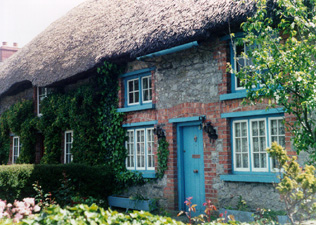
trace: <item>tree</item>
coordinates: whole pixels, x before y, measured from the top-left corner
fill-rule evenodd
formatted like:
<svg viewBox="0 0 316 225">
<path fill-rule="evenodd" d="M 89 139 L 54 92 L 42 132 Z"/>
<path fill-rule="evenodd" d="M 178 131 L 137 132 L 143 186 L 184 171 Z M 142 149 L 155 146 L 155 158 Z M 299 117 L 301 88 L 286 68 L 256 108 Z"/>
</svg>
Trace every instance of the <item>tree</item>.
<svg viewBox="0 0 316 225">
<path fill-rule="evenodd" d="M 316 162 L 316 54 L 316 0 L 276 0 L 268 3 L 266 0 L 258 0 L 257 5 L 257 10 L 254 15 L 241 25 L 246 36 L 238 40 L 239 44 L 244 44 L 248 46 L 247 52 L 242 55 L 252 61 L 252 65 L 244 66 L 239 72 L 233 71 L 247 90 L 247 99 L 252 103 L 257 102 L 264 98 L 269 100 L 269 107 L 283 107 L 287 113 L 292 114 L 296 119 L 292 126 L 293 142 L 298 154 L 302 150 L 309 152 L 311 161 Z"/>
</svg>

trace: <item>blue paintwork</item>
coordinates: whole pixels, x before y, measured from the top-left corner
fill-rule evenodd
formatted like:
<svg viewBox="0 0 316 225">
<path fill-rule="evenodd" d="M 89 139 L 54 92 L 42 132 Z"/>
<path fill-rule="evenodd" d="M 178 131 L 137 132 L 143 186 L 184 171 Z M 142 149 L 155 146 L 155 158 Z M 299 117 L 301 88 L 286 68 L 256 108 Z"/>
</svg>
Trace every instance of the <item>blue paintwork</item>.
<svg viewBox="0 0 316 225">
<path fill-rule="evenodd" d="M 245 98 L 247 96 L 247 92 L 246 91 L 244 92 L 238 92 L 226 94 L 220 95 L 220 100 L 222 101 L 227 100 L 238 99 Z"/>
<path fill-rule="evenodd" d="M 128 171 L 135 172 L 139 172 L 141 173 L 143 178 L 156 178 L 156 171 L 154 170 L 130 170 Z M 146 156 L 147 158 L 147 153 Z"/>
<path fill-rule="evenodd" d="M 117 111 L 120 112 L 125 112 L 138 111 L 142 110 L 153 109 L 155 108 L 155 104 L 149 103 L 146 104 L 133 106 L 131 106 L 122 108 L 118 108 Z"/>
<path fill-rule="evenodd" d="M 173 53 L 184 50 L 197 46 L 198 46 L 198 42 L 197 41 L 193 41 L 195 42 L 192 42 L 185 44 L 174 47 L 167 49 L 156 52 L 146 55 L 138 57 L 137 56 L 137 60 L 141 60 L 149 58 L 153 58 L 155 57 L 164 55 Z"/>
<path fill-rule="evenodd" d="M 277 183 L 280 181 L 276 174 L 268 175 L 259 175 L 256 173 L 257 174 L 252 173 L 254 174 L 239 175 L 241 174 L 234 174 L 220 175 L 220 179 L 224 181 L 228 181 L 243 182 L 250 182 L 269 183 Z"/>
<path fill-rule="evenodd" d="M 129 209 L 134 209 L 148 211 L 150 210 L 150 205 L 154 203 L 153 202 L 152 200 L 133 200 L 126 197 L 123 197 L 109 196 L 108 199 L 109 206 L 114 207 L 124 208 Z"/>
<path fill-rule="evenodd" d="M 177 118 L 169 119 L 169 123 L 177 123 L 188 122 L 197 121 L 201 121 L 203 116 L 204 117 L 206 116 L 204 115 L 200 115 L 202 116 L 189 117 L 185 117 Z"/>
<path fill-rule="evenodd" d="M 159 122 L 156 120 L 152 121 L 140 122 L 135 123 L 123 124 L 122 127 L 126 128 L 133 127 L 133 128 L 137 127 L 138 130 L 140 128 L 138 127 L 144 126 L 148 126 L 157 124 Z"/>
<path fill-rule="evenodd" d="M 283 113 L 285 112 L 284 108 L 272 108 L 274 109 L 263 110 L 245 111 L 238 112 L 224 113 L 221 114 L 221 118 L 234 118 L 241 117 L 258 116 L 263 116 L 267 115 Z"/>
<path fill-rule="evenodd" d="M 177 126 L 177 132 L 178 136 L 177 140 L 178 148 L 178 178 L 179 200 L 179 206 L 180 210 L 184 210 L 185 208 L 184 202 L 187 197 L 193 197 L 192 203 L 197 204 L 197 214 L 201 214 L 203 211 L 203 204 L 205 201 L 205 194 L 204 171 L 204 163 L 203 140 L 203 136 L 202 132 L 199 128 L 200 122 L 189 122 L 187 123 L 179 123 Z M 192 155 L 200 155 L 200 158 L 192 158 Z M 193 170 L 198 170 L 198 173 L 194 173 Z M 195 142 L 194 138 L 196 135 L 197 141 Z"/>
<path fill-rule="evenodd" d="M 147 75 L 151 74 L 151 71 L 153 71 L 157 68 L 155 67 L 151 67 L 149 68 L 142 69 L 140 70 L 134 71 L 120 75 L 121 78 L 124 78 L 136 75 L 141 75 L 145 73 L 147 74 L 145 75 L 149 74 Z"/>
</svg>

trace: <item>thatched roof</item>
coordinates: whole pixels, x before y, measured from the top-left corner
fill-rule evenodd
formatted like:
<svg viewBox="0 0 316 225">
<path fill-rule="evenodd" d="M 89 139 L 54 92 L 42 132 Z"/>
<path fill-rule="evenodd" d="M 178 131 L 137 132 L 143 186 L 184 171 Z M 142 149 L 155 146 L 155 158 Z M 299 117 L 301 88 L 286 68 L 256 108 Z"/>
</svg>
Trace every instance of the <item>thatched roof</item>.
<svg viewBox="0 0 316 225">
<path fill-rule="evenodd" d="M 93 68 L 96 64 L 105 59 L 114 62 L 124 62 L 132 60 L 136 57 L 196 40 L 201 41 L 217 36 L 222 29 L 228 30 L 228 23 L 232 25 L 238 24 L 254 11 L 254 1 L 249 2 L 233 0 L 113 0 L 88 0 L 70 11 L 63 17 L 56 21 L 24 47 L 0 66 L 0 96 L 14 89 L 32 85 L 41 86 L 46 86 L 71 77 Z"/>
</svg>

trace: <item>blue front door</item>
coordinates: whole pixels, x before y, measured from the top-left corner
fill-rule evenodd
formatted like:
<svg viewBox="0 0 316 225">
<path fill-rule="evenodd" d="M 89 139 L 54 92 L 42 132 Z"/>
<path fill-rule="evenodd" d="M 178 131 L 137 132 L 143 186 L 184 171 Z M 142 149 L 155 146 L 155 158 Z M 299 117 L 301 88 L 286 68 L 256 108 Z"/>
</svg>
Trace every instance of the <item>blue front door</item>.
<svg viewBox="0 0 316 225">
<path fill-rule="evenodd" d="M 205 202 L 205 194 L 204 171 L 203 141 L 202 131 L 198 125 L 187 124 L 183 124 L 178 127 L 179 136 L 180 134 L 178 145 L 179 143 L 179 170 L 179 204 L 181 210 L 187 210 L 183 202 L 189 197 L 193 197 L 192 202 L 197 205 L 197 214 L 203 213 L 204 209 L 203 203 Z"/>
</svg>

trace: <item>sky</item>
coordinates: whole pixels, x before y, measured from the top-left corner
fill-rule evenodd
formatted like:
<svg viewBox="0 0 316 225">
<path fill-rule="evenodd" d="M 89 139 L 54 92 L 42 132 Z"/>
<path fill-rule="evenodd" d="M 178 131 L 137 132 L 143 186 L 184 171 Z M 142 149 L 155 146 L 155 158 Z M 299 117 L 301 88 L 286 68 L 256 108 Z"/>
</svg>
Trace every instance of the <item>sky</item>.
<svg viewBox="0 0 316 225">
<path fill-rule="evenodd" d="M 71 9 L 78 5 L 86 0 L 0 0 L 0 46 L 2 46 L 2 42 L 7 41 L 9 46 L 13 46 L 13 42 L 17 42 L 19 47 L 22 47 L 29 42 L 38 34 L 41 32 L 53 22 L 59 18 L 64 15 Z"/>
</svg>

